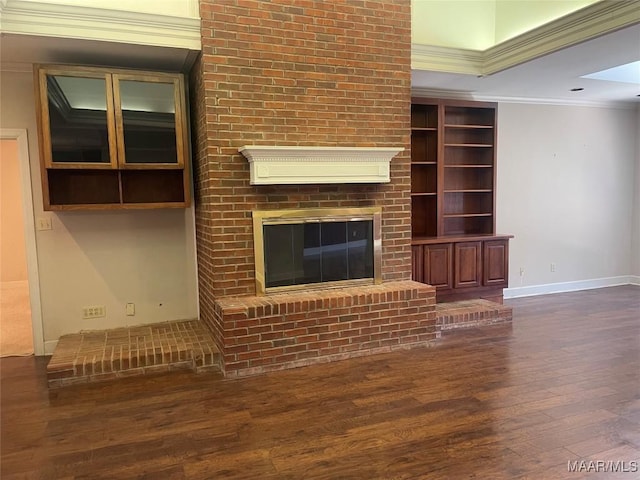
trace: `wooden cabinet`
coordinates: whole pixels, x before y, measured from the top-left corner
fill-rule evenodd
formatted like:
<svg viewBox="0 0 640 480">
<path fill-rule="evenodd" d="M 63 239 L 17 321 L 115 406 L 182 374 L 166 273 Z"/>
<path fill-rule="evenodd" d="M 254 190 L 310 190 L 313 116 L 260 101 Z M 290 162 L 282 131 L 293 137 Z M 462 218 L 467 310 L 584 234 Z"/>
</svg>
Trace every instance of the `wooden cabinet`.
<svg viewBox="0 0 640 480">
<path fill-rule="evenodd" d="M 437 286 L 438 300 L 480 297 L 500 299 L 508 281 L 508 235 L 495 235 L 496 129 L 496 103 L 453 100 L 413 98 L 411 110 L 411 211 L 414 279 Z"/>
<path fill-rule="evenodd" d="M 508 285 L 508 243 L 511 236 L 505 235 L 484 235 L 480 236 L 445 237 L 416 240 L 412 248 L 412 257 L 413 279 L 436 287 L 437 301 L 447 301 L 474 298 L 485 298 L 497 301 L 502 300 L 502 289 Z"/>
<path fill-rule="evenodd" d="M 494 240 L 484 242 L 483 251 L 483 284 L 486 286 L 497 286 L 506 287 L 508 284 L 508 240 Z"/>
<path fill-rule="evenodd" d="M 64 66 L 36 66 L 36 94 L 45 210 L 150 208 L 187 207 L 190 203 L 190 185 L 185 94 L 183 76 L 179 74 Z"/>
<path fill-rule="evenodd" d="M 424 245 L 424 255 L 423 259 L 425 276 L 424 277 L 424 283 L 427 283 L 441 290 L 452 288 L 453 282 L 453 269 L 452 244 L 436 244 L 434 245 Z"/>
<path fill-rule="evenodd" d="M 453 271 L 452 244 L 437 244 L 433 245 L 412 245 L 412 278 L 417 281 L 435 286 L 437 290 L 448 290 L 452 288 L 453 284 Z"/>
<path fill-rule="evenodd" d="M 469 287 L 477 287 L 481 285 L 482 281 L 482 244 L 478 241 L 469 241 L 465 242 L 459 242 L 454 244 L 455 258 L 454 288 Z"/>
</svg>

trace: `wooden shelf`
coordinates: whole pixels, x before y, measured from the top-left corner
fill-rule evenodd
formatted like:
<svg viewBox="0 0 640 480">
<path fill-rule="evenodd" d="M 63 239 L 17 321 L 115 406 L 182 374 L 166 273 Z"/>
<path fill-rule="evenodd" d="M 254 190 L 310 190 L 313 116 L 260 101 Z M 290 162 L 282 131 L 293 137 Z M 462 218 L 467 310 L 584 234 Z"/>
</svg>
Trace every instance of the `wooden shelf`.
<svg viewBox="0 0 640 480">
<path fill-rule="evenodd" d="M 411 241 L 412 245 L 431 244 L 436 244 L 448 242 L 452 243 L 461 242 L 495 240 L 508 240 L 513 238 L 513 235 L 501 234 L 485 234 L 475 235 L 470 234 L 466 235 L 456 235 L 434 236 L 413 236 Z"/>
<path fill-rule="evenodd" d="M 448 143 L 443 145 L 446 147 L 470 147 L 479 148 L 477 147 L 484 148 L 491 148 L 494 146 L 491 144 L 482 144 L 462 143 Z"/>
<path fill-rule="evenodd" d="M 455 164 L 453 165 L 444 165 L 444 168 L 493 168 L 493 166 L 492 165 L 474 164 Z"/>
<path fill-rule="evenodd" d="M 412 273 L 414 280 L 435 285 L 437 299 L 476 298 L 489 294 L 492 298 L 502 299 L 502 288 L 507 285 L 509 236 L 495 236 L 496 133 L 496 103 L 455 100 L 425 99 L 417 98 L 412 100 L 412 192 L 411 197 L 412 237 Z"/>
<path fill-rule="evenodd" d="M 443 218 L 452 218 L 483 217 L 489 217 L 493 215 L 492 213 L 466 213 L 462 214 L 443 214 Z"/>
<path fill-rule="evenodd" d="M 444 190 L 444 193 L 491 193 L 494 191 L 491 189 L 452 189 L 448 190 Z"/>
<path fill-rule="evenodd" d="M 492 129 L 495 128 L 491 125 L 487 125 L 457 124 L 445 124 L 444 127 L 446 128 L 467 129 Z"/>
</svg>

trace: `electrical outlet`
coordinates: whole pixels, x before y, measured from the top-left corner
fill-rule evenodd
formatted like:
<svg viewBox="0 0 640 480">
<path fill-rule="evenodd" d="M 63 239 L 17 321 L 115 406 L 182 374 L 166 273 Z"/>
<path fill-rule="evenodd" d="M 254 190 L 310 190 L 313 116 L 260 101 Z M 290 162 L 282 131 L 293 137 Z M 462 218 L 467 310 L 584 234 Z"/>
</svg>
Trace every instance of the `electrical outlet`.
<svg viewBox="0 0 640 480">
<path fill-rule="evenodd" d="M 52 230 L 52 224 L 51 217 L 49 216 L 42 216 L 37 218 L 36 225 L 37 230 L 40 231 L 48 230 Z"/>
<path fill-rule="evenodd" d="M 135 304 L 133 303 L 127 303 L 126 306 L 126 315 L 129 316 L 134 316 L 135 314 Z"/>
<path fill-rule="evenodd" d="M 106 315 L 106 307 L 103 305 L 96 305 L 92 306 L 86 306 L 82 308 L 83 314 L 83 319 L 89 319 L 105 317 Z"/>
<path fill-rule="evenodd" d="M 555 272 L 556 270 L 556 264 L 552 262 L 550 265 L 550 270 L 551 272 Z"/>
</svg>

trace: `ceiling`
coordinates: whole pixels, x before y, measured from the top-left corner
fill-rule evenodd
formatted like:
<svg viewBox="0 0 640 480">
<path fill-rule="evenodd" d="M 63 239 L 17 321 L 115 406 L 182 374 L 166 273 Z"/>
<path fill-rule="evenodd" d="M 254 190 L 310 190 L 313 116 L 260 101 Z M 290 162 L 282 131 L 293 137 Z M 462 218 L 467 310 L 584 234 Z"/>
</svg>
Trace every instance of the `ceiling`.
<svg viewBox="0 0 640 480">
<path fill-rule="evenodd" d="M 602 36 L 485 77 L 470 75 L 414 70 L 412 74 L 412 86 L 415 94 L 433 93 L 442 96 L 465 97 L 479 99 L 555 102 L 584 104 L 617 102 L 640 103 L 640 85 L 582 78 L 582 76 L 619 65 L 640 60 L 640 25 L 634 25 Z M 0 38 L 0 59 L 4 68 L 13 64 L 28 65 L 32 63 L 59 63 L 113 66 L 144 69 L 188 72 L 198 52 L 182 48 L 168 48 L 107 42 L 7 34 L 2 34 Z M 571 88 L 584 88 L 578 92 L 571 92 Z"/>
<path fill-rule="evenodd" d="M 620 65 L 640 60 L 640 25 L 634 25 L 547 55 L 500 72 L 484 77 L 469 75 L 413 70 L 412 75 L 412 86 L 414 91 L 433 90 L 441 94 L 449 92 L 455 96 L 466 96 L 471 98 L 505 100 L 511 99 L 548 102 L 581 103 L 598 103 L 621 102 L 640 103 L 640 84 L 633 84 L 581 78 L 581 76 Z M 583 91 L 571 92 L 571 88 L 583 88 Z"/>
</svg>

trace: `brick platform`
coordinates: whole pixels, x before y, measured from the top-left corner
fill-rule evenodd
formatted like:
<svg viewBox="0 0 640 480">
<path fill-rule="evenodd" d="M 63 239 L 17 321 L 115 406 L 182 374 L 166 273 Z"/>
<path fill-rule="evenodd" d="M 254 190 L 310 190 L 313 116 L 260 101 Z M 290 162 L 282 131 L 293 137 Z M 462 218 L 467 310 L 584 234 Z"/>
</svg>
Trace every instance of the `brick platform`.
<svg viewBox="0 0 640 480">
<path fill-rule="evenodd" d="M 512 322 L 512 308 L 505 305 L 482 299 L 476 299 L 445 303 L 437 303 L 436 308 L 437 325 L 439 331 L 495 324 Z"/>
<path fill-rule="evenodd" d="M 242 376 L 377 353 L 418 345 L 424 345 L 437 338 L 435 308 L 435 287 L 412 281 L 401 281 L 358 287 L 321 290 L 263 296 L 231 297 L 216 300 L 213 325 L 208 325 L 214 333 L 221 356 L 221 366 L 226 376 Z"/>
<path fill-rule="evenodd" d="M 391 282 L 384 285 L 270 296 L 229 298 L 218 301 L 218 310 L 230 336 L 215 339 L 202 322 L 196 320 L 163 323 L 101 331 L 87 331 L 61 337 L 47 368 L 49 387 L 55 387 L 113 379 L 179 369 L 192 369 L 196 371 L 221 371 L 222 358 L 216 346 L 221 339 L 226 341 L 227 376 L 242 376 L 365 355 L 430 344 L 440 337 L 440 331 L 511 322 L 512 308 L 483 299 L 434 304 L 434 288 L 414 282 Z"/>
<path fill-rule="evenodd" d="M 166 371 L 174 369 L 192 369 L 198 371 L 214 370 L 219 372 L 219 356 L 210 333 L 199 320 L 168 322 L 156 324 L 99 331 L 87 331 L 60 337 L 54 354 L 47 367 L 48 382 L 50 387 L 56 387 Z"/>
</svg>

